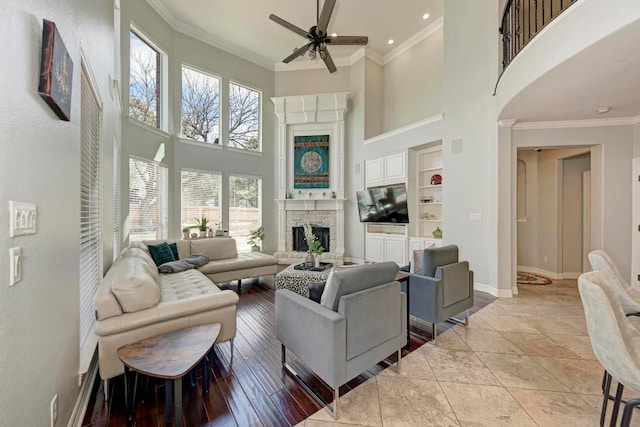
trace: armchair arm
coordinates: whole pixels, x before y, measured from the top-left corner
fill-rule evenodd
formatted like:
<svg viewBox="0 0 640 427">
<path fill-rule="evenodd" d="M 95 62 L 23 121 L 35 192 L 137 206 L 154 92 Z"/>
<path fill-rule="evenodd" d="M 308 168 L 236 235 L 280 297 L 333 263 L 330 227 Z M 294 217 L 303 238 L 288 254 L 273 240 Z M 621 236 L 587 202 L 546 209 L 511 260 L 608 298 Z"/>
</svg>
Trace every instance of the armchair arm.
<svg viewBox="0 0 640 427">
<path fill-rule="evenodd" d="M 346 320 L 344 316 L 289 290 L 278 290 L 275 295 L 276 337 L 284 346 L 288 348 L 308 367 L 332 387 L 341 386 L 341 380 L 346 376 Z"/>
<path fill-rule="evenodd" d="M 442 281 L 436 278 L 411 274 L 409 279 L 410 293 L 410 314 L 427 321 L 432 322 L 439 322 L 438 316 L 444 300 L 444 291 Z"/>
</svg>

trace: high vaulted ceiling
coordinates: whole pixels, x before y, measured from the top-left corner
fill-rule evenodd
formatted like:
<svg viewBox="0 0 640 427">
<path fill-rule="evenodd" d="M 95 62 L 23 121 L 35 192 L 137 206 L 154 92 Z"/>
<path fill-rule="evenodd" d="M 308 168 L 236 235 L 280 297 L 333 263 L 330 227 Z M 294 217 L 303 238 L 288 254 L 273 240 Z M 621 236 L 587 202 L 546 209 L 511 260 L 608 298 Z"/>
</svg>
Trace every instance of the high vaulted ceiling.
<svg viewBox="0 0 640 427">
<path fill-rule="evenodd" d="M 305 30 L 316 24 L 316 0 L 146 0 L 167 19 L 167 12 L 173 20 L 170 24 L 182 30 L 193 30 L 209 39 L 238 52 L 263 65 L 279 63 L 297 47 L 301 47 L 307 40 L 269 20 L 269 14 L 274 14 Z M 369 36 L 369 48 L 381 58 L 440 18 L 443 13 L 443 0 L 337 0 L 328 29 L 328 34 Z M 344 46 L 332 46 L 328 49 L 335 61 L 352 55 L 360 47 Z M 425 13 L 431 14 L 427 20 L 422 19 Z M 293 62 L 304 61 L 308 58 L 302 57 Z M 387 44 L 389 39 L 394 39 L 394 45 Z M 319 0 L 321 9 L 325 0 Z"/>
</svg>

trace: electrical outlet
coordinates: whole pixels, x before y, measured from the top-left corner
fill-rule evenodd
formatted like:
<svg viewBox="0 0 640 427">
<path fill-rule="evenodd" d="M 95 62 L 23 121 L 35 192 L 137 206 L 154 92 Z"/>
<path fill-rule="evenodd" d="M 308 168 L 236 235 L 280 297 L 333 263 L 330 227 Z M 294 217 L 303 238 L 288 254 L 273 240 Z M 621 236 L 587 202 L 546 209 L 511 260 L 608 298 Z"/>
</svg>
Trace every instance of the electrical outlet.
<svg viewBox="0 0 640 427">
<path fill-rule="evenodd" d="M 50 405 L 50 423 L 51 427 L 55 427 L 55 425 L 58 415 L 58 396 L 56 393 L 52 399 Z"/>
<path fill-rule="evenodd" d="M 544 262 L 548 262 L 548 256 L 544 255 L 546 256 L 543 256 L 543 260 Z"/>
</svg>

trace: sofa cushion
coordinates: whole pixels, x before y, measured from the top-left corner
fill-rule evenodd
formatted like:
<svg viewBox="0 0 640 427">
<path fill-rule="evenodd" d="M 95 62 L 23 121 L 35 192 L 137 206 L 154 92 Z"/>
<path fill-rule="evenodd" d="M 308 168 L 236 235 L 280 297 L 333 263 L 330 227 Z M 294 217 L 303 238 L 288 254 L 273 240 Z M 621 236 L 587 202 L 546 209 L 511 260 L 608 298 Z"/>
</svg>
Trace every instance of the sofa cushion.
<svg viewBox="0 0 640 427">
<path fill-rule="evenodd" d="M 138 245 L 144 246 L 145 250 L 148 245 L 157 245 L 165 242 L 169 244 L 176 244 L 178 255 L 177 257 L 173 256 L 177 259 L 182 259 L 191 255 L 191 249 L 190 240 L 150 240 L 142 242 L 132 242 L 129 246 Z"/>
<path fill-rule="evenodd" d="M 140 258 L 133 256 L 123 258 L 118 264 L 117 270 L 111 283 L 111 289 L 118 301 L 124 312 L 134 312 L 155 306 L 160 302 L 161 294 L 159 284 L 149 269 L 144 263 L 140 262 Z"/>
<path fill-rule="evenodd" d="M 194 269 L 195 265 L 185 260 L 177 260 L 175 261 L 171 261 L 163 264 L 158 267 L 158 272 L 168 274 L 182 272 L 190 269 Z"/>
<path fill-rule="evenodd" d="M 267 266 L 273 265 L 277 264 L 277 259 L 273 256 L 257 252 L 237 254 L 237 257 L 219 260 L 213 260 L 198 269 L 200 271 L 205 274 L 213 274 L 223 272 L 241 270 Z"/>
<path fill-rule="evenodd" d="M 338 311 L 339 303 L 342 296 L 394 281 L 399 269 L 398 265 L 394 262 L 385 262 L 381 263 L 367 264 L 353 267 L 334 267 L 327 280 L 323 294 L 320 303 L 324 306 L 334 311 Z"/>
<path fill-rule="evenodd" d="M 176 260 L 172 251 L 168 243 L 164 242 L 157 245 L 148 245 L 148 248 L 154 261 L 157 266 L 159 266 L 166 263 L 171 262 Z"/>
<path fill-rule="evenodd" d="M 159 276 L 158 271 L 156 266 L 148 251 L 148 249 L 144 250 L 137 247 L 130 247 L 125 250 L 122 255 L 122 259 L 129 258 L 135 258 L 139 260 L 143 267 L 148 272 L 153 276 L 154 280 L 159 281 Z"/>
<path fill-rule="evenodd" d="M 235 239 L 222 237 L 220 238 L 213 238 L 197 240 L 191 240 L 191 254 L 196 255 L 205 255 L 211 260 L 219 260 L 236 258 L 238 254 Z"/>
</svg>

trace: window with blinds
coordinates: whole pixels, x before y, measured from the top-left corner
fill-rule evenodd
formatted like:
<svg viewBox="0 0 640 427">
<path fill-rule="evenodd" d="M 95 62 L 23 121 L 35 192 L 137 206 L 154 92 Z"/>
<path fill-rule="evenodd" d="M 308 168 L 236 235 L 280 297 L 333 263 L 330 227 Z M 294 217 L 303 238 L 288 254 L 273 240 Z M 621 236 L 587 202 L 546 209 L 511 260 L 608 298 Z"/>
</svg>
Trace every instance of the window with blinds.
<svg viewBox="0 0 640 427">
<path fill-rule="evenodd" d="M 181 172 L 181 209 L 182 227 L 194 226 L 193 232 L 198 231 L 195 227 L 197 218 L 205 217 L 209 220 L 210 226 L 213 230 L 217 230 L 217 226 L 221 221 L 221 213 L 222 179 L 221 174 L 202 171 L 184 169 Z"/>
<path fill-rule="evenodd" d="M 80 348 L 82 348 L 92 335 L 95 319 L 92 303 L 94 295 L 102 277 L 101 210 L 101 175 L 102 159 L 101 136 L 101 104 L 88 77 L 85 67 L 81 67 L 81 116 L 80 120 L 81 140 L 80 154 L 81 158 L 80 195 L 80 226 L 81 230 L 80 255 Z"/>
<path fill-rule="evenodd" d="M 260 177 L 235 175 L 230 175 L 229 180 L 229 234 L 236 239 L 238 251 L 250 251 L 250 246 L 247 242 L 249 232 L 259 229 L 261 222 L 262 180 Z"/>
<path fill-rule="evenodd" d="M 168 234 L 168 171 L 166 166 L 156 162 L 130 157 L 129 165 L 129 241 L 166 239 Z"/>
<path fill-rule="evenodd" d="M 121 167 L 120 166 L 120 149 L 117 140 L 114 139 L 113 150 L 113 231 L 113 259 L 115 262 L 121 251 L 122 234 L 121 231 L 121 212 L 120 171 Z"/>
</svg>

